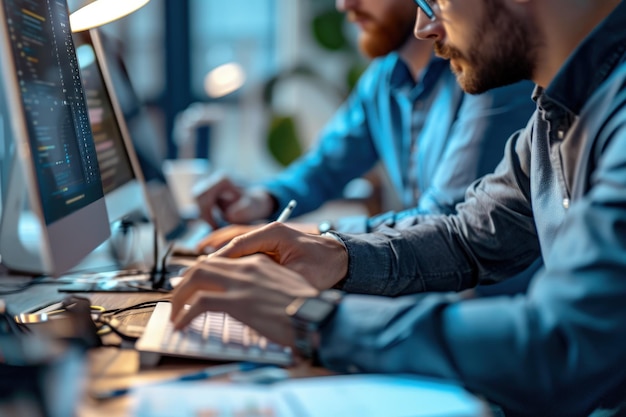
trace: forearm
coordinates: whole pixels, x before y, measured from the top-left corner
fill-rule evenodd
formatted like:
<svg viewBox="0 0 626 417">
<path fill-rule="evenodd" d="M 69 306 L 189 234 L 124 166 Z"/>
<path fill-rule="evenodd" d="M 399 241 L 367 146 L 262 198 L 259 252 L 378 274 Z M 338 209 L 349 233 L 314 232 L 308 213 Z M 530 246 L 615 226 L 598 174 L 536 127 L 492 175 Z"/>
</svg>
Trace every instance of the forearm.
<svg viewBox="0 0 626 417">
<path fill-rule="evenodd" d="M 322 131 L 317 145 L 305 155 L 293 163 L 284 171 L 270 181 L 266 181 L 263 185 L 278 202 L 279 206 L 284 206 L 290 199 L 295 199 L 299 202 L 293 215 L 297 216 L 312 211 L 328 201 L 342 196 L 345 185 L 352 180 L 362 175 L 372 167 L 378 159 L 378 155 L 371 142 L 369 129 L 363 116 L 359 119 L 350 121 L 355 122 L 355 126 L 339 121 L 350 117 L 344 113 L 359 113 L 354 103 L 352 108 L 340 110 L 332 122 Z"/>
<path fill-rule="evenodd" d="M 458 295 L 448 294 L 419 295 L 394 299 L 380 297 L 346 296 L 334 320 L 321 333 L 320 357 L 326 366 L 341 371 L 383 372 L 398 373 L 406 372 L 452 379 L 519 414 L 533 416 L 559 416 L 586 415 L 626 382 L 622 368 L 626 360 L 626 307 L 623 301 L 626 297 L 626 256 L 626 242 L 623 232 L 626 226 L 626 167 L 623 162 L 626 132 L 621 130 L 613 135 L 613 141 L 599 144 L 604 150 L 602 157 L 594 162 L 590 183 L 574 200 L 549 247 L 544 248 L 545 269 L 536 274 L 526 297 L 503 297 L 463 300 Z M 523 239 L 500 246 L 494 254 L 506 252 L 525 243 Z M 503 234 L 509 234 L 512 227 L 501 229 L 497 222 L 492 225 Z M 426 245 L 427 256 L 436 256 Z M 444 262 L 449 253 L 439 258 Z"/>
<path fill-rule="evenodd" d="M 350 292 L 385 295 L 396 295 L 427 291 L 458 291 L 473 287 L 479 283 L 493 283 L 507 278 L 524 269 L 540 255 L 539 246 L 532 218 L 521 209 L 517 211 L 501 207 L 497 201 L 488 197 L 484 189 L 478 185 L 456 216 L 423 216 L 409 219 L 410 224 L 405 227 L 400 224 L 398 229 L 381 227 L 374 233 L 355 235 L 338 234 L 345 243 L 349 258 L 348 274 L 343 283 L 343 289 Z"/>
<path fill-rule="evenodd" d="M 322 330 L 320 356 L 325 367 L 341 372 L 387 373 L 409 373 L 457 381 L 469 389 L 506 408 L 528 416 L 545 415 L 581 415 L 598 401 L 602 394 L 618 383 L 623 374 L 613 370 L 624 361 L 625 342 L 621 334 L 626 321 L 622 316 L 619 322 L 612 322 L 610 327 L 590 327 L 570 310 L 572 320 L 564 323 L 555 323 L 555 311 L 570 294 L 557 302 L 553 293 L 542 300 L 517 298 L 480 299 L 458 302 L 458 296 L 453 294 L 435 294 L 403 297 L 399 299 L 347 295 L 332 323 Z"/>
</svg>

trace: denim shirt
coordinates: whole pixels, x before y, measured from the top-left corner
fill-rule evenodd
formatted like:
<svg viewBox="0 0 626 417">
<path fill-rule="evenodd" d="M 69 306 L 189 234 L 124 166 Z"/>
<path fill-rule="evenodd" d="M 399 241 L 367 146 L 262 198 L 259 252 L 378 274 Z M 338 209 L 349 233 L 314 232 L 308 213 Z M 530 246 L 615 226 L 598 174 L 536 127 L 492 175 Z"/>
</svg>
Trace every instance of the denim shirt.
<svg viewBox="0 0 626 417">
<path fill-rule="evenodd" d="M 583 416 L 598 406 L 613 404 L 617 392 L 625 400 L 626 365 L 626 62 L 626 5 L 623 1 L 577 48 L 548 87 L 534 91 L 538 109 L 524 131 L 514 134 L 507 144 L 505 156 L 495 173 L 472 185 L 455 216 L 423 216 L 410 220 L 416 225 L 400 230 L 386 229 L 367 235 L 338 235 L 345 244 L 350 258 L 345 290 L 393 295 L 423 291 L 459 290 L 486 281 L 496 281 L 521 268 L 541 252 L 545 265 L 534 277 L 526 296 L 463 300 L 455 293 L 410 295 L 394 299 L 361 295 L 346 296 L 333 320 L 322 330 L 320 354 L 323 364 L 340 371 L 409 372 L 452 379 L 521 416 Z"/>
<path fill-rule="evenodd" d="M 284 207 L 291 198 L 298 201 L 294 216 L 314 210 L 329 200 L 341 197 L 345 186 L 348 182 L 362 175 L 381 162 L 396 194 L 402 198 L 402 206 L 414 213 L 452 213 L 456 204 L 462 200 L 467 186 L 478 177 L 493 171 L 502 156 L 506 137 L 524 125 L 535 107 L 529 97 L 533 85 L 525 82 L 495 90 L 480 96 L 468 96 L 462 92 L 449 68 L 449 62 L 433 57 L 416 84 L 407 66 L 396 52 L 385 57 L 374 60 L 360 79 L 354 91 L 321 132 L 315 147 L 264 186 L 276 198 L 278 208 Z M 368 220 L 365 216 L 345 218 L 335 222 L 335 229 L 346 232 L 365 232 L 396 214 L 388 213 L 381 217 Z M 417 152 L 410 153 L 414 138 Z M 417 195 L 419 200 L 407 197 Z"/>
</svg>

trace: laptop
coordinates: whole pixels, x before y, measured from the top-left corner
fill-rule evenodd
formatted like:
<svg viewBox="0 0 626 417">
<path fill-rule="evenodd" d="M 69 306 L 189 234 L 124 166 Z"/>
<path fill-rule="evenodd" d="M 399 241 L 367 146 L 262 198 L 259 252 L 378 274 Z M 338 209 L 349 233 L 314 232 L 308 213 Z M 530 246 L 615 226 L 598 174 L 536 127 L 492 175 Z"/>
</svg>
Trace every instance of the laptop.
<svg viewBox="0 0 626 417">
<path fill-rule="evenodd" d="M 102 48 L 106 56 L 107 66 L 117 100 L 123 113 L 141 168 L 146 184 L 148 199 L 155 218 L 156 226 L 166 241 L 173 244 L 173 254 L 177 255 L 198 256 L 196 248 L 200 241 L 210 233 L 212 229 L 207 223 L 198 218 L 192 219 L 185 215 L 177 204 L 170 185 L 168 184 L 162 168 L 164 159 L 156 149 L 154 139 L 159 137 L 156 130 L 133 87 L 126 67 L 121 57 L 120 46 L 114 39 L 104 35 L 100 30 L 97 37 L 92 36 L 96 42 L 102 42 Z"/>
</svg>

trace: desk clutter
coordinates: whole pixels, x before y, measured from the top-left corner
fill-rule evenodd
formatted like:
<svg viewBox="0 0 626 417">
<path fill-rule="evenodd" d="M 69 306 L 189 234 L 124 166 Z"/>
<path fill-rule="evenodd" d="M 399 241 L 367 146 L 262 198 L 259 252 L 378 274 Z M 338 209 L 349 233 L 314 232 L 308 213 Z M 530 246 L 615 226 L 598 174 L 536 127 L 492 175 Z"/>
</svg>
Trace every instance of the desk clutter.
<svg viewBox="0 0 626 417">
<path fill-rule="evenodd" d="M 68 305 L 68 313 L 65 318 L 57 320 L 52 326 L 41 317 L 36 331 L 31 325 L 19 323 L 0 299 L 0 415 L 19 417 L 63 417 L 72 415 L 82 393 L 85 360 L 84 356 L 85 348 L 95 343 L 95 339 L 89 336 L 85 338 L 79 337 L 79 332 L 84 331 L 89 324 L 80 319 L 77 304 Z"/>
</svg>

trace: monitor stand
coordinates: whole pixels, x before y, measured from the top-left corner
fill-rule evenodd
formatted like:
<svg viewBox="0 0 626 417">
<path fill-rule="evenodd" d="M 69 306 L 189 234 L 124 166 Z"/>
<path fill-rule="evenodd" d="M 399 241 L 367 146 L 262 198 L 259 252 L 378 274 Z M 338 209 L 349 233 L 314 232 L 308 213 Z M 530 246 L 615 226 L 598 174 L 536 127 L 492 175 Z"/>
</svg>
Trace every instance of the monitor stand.
<svg viewBox="0 0 626 417">
<path fill-rule="evenodd" d="M 94 281 L 86 282 L 79 282 L 65 285 L 58 287 L 58 292 L 72 293 L 95 292 L 139 293 L 140 292 L 153 292 L 168 293 L 174 288 L 170 280 L 181 275 L 181 266 L 169 266 L 164 273 L 158 272 L 156 276 L 151 276 L 151 273 L 145 273 L 138 271 L 116 271 L 100 274 Z"/>
<path fill-rule="evenodd" d="M 4 201 L 0 226 L 0 252 L 3 264 L 10 270 L 30 273 L 36 275 L 48 275 L 52 272 L 44 260 L 45 254 L 41 245 L 42 239 L 42 225 L 26 211 L 26 185 L 20 163 L 17 157 L 7 158 L 11 163 L 8 183 L 6 185 L 7 190 Z"/>
<path fill-rule="evenodd" d="M 127 293 L 152 292 L 169 293 L 173 288 L 172 278 L 180 277 L 188 265 L 166 264 L 172 249 L 171 243 L 161 258 L 159 255 L 159 236 L 156 224 L 152 235 L 153 243 L 153 266 L 149 271 L 132 269 L 104 272 L 95 274 L 91 274 L 87 281 L 73 283 L 59 287 L 57 291 L 70 293 L 83 292 L 108 292 Z"/>
</svg>

